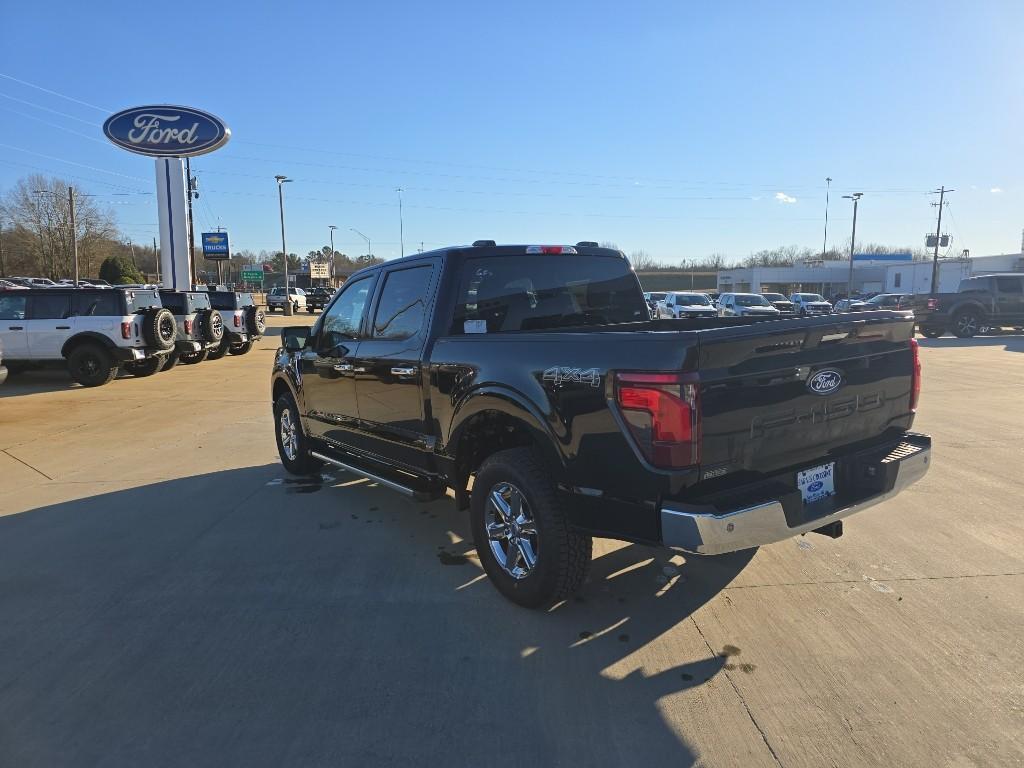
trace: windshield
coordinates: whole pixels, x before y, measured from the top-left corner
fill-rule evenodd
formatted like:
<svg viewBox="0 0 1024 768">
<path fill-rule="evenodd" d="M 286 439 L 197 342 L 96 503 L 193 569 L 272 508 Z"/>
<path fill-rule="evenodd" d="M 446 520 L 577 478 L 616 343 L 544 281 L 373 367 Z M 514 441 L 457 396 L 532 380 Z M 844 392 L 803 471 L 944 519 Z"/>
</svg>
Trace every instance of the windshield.
<svg viewBox="0 0 1024 768">
<path fill-rule="evenodd" d="M 786 297 L 781 294 L 775 293 L 767 293 L 762 295 L 769 301 L 772 302 L 783 301 L 787 301 Z"/>
<path fill-rule="evenodd" d="M 821 295 L 804 293 L 805 294 L 797 294 L 797 298 L 802 301 L 811 302 L 825 302 L 825 299 Z"/>
<path fill-rule="evenodd" d="M 676 304 L 681 305 L 710 305 L 710 301 L 706 295 L 702 294 L 688 294 L 676 294 Z"/>
<path fill-rule="evenodd" d="M 663 292 L 656 293 L 648 293 L 650 300 L 657 301 L 661 301 L 665 299 L 667 294 Z"/>
<path fill-rule="evenodd" d="M 735 297 L 735 304 L 739 306 L 747 307 L 766 306 L 770 306 L 767 300 L 763 296 L 755 295 L 737 294 Z"/>
<path fill-rule="evenodd" d="M 489 333 L 586 325 L 626 323 L 650 318 L 635 274 L 624 259 L 581 255 L 551 257 L 546 255 L 468 258 L 464 266 L 458 303 L 455 311 L 452 333 Z"/>
</svg>

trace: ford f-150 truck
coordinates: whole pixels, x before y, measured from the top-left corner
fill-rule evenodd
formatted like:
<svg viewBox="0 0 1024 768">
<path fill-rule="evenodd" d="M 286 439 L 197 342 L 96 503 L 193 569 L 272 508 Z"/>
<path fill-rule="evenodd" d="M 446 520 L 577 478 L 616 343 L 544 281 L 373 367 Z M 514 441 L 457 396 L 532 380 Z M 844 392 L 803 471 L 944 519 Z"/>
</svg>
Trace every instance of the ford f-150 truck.
<svg viewBox="0 0 1024 768">
<path fill-rule="evenodd" d="M 930 458 L 930 437 L 912 432 L 921 378 L 911 314 L 890 311 L 785 319 L 774 315 L 651 321 L 638 280 L 622 253 L 584 242 L 575 246 L 502 246 L 482 240 L 387 262 L 356 272 L 313 325 L 285 328 L 270 379 L 279 456 L 290 473 L 309 474 L 330 463 L 418 499 L 436 499 L 451 491 L 459 508 L 469 510 L 473 538 L 484 569 L 502 594 L 524 607 L 544 607 L 575 592 L 586 579 L 593 535 L 656 545 L 709 556 L 743 550 L 812 531 L 838 537 L 845 517 L 892 496 L 926 474 Z"/>
<path fill-rule="evenodd" d="M 928 338 L 940 338 L 948 329 L 959 338 L 969 338 L 986 328 L 1024 327 L 1024 274 L 1010 274 L 977 276 L 962 280 L 956 293 L 940 293 L 933 296 L 913 297 L 911 304 L 920 332 Z"/>
</svg>

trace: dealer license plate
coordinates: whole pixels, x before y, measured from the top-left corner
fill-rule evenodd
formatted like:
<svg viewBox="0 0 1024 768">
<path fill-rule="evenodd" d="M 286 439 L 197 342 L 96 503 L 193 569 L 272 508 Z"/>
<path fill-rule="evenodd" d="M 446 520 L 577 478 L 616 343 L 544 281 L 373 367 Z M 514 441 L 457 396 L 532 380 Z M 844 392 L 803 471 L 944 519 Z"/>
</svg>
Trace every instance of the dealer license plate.
<svg viewBox="0 0 1024 768">
<path fill-rule="evenodd" d="M 835 462 L 797 472 L 797 486 L 801 493 L 804 504 L 809 504 L 831 496 L 835 495 L 834 482 L 834 476 Z"/>
</svg>

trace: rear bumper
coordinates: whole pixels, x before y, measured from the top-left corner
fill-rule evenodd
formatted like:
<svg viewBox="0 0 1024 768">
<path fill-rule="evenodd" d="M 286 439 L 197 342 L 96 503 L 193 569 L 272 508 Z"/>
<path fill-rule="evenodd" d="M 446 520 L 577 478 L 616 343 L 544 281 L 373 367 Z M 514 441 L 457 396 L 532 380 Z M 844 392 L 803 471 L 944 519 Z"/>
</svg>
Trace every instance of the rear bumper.
<svg viewBox="0 0 1024 768">
<path fill-rule="evenodd" d="M 747 501 L 739 506 L 690 505 L 669 501 L 660 510 L 662 542 L 665 546 L 694 554 L 715 555 L 742 550 L 779 541 L 825 527 L 890 498 L 924 476 L 930 465 L 931 437 L 909 432 L 898 442 L 842 458 L 837 461 L 837 472 L 845 473 L 847 487 L 832 497 L 804 506 L 796 490 L 789 491 L 782 497 Z"/>
<path fill-rule="evenodd" d="M 137 362 L 149 358 L 168 354 L 169 350 L 158 350 L 150 348 L 124 347 L 113 347 L 110 351 L 115 360 L 122 362 Z"/>
</svg>

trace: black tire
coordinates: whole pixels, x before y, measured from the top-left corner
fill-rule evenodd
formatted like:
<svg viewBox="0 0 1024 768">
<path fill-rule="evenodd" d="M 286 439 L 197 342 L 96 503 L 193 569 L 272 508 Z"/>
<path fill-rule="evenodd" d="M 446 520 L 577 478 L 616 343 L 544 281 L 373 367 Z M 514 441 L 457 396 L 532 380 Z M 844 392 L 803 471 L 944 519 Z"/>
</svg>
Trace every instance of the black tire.
<svg viewBox="0 0 1024 768">
<path fill-rule="evenodd" d="M 192 352 L 182 353 L 179 357 L 180 362 L 185 365 L 192 365 L 200 363 L 206 360 L 208 356 L 208 350 L 203 349 L 197 352 Z"/>
<path fill-rule="evenodd" d="M 177 331 L 176 324 L 173 314 L 166 308 L 149 309 L 142 317 L 143 336 L 148 345 L 160 350 L 169 350 L 173 348 Z"/>
<path fill-rule="evenodd" d="M 232 356 L 239 356 L 244 355 L 251 351 L 254 344 L 253 340 L 230 345 L 229 352 Z"/>
<path fill-rule="evenodd" d="M 124 366 L 124 371 L 136 377 L 147 377 L 155 374 L 163 368 L 164 362 L 164 358 L 154 356 L 141 361 L 128 362 Z"/>
<path fill-rule="evenodd" d="M 323 462 L 311 456 L 309 440 L 303 430 L 298 408 L 291 394 L 287 393 L 278 398 L 274 406 L 274 423 L 277 446 L 282 463 L 288 472 L 295 475 L 306 476 L 314 474 L 322 468 Z M 294 436 L 294 445 L 285 445 L 284 433 Z M 286 418 L 294 428 L 294 432 L 284 429 L 283 425 Z"/>
<path fill-rule="evenodd" d="M 173 352 L 167 356 L 161 369 L 163 371 L 169 371 L 177 365 L 180 359 L 179 353 Z"/>
<path fill-rule="evenodd" d="M 208 351 L 206 359 L 209 361 L 220 359 L 227 355 L 231 347 L 230 341 L 226 338 L 224 338 L 219 346 L 213 349 Z"/>
<path fill-rule="evenodd" d="M 975 309 L 968 308 L 960 311 L 953 317 L 952 333 L 959 338 L 971 338 L 979 332 L 984 323 L 983 319 Z"/>
<path fill-rule="evenodd" d="M 478 554 L 485 571 L 499 592 L 512 602 L 527 608 L 545 608 L 572 595 L 583 586 L 589 569 L 592 553 L 592 538 L 570 528 L 566 513 L 558 499 L 554 482 L 532 451 L 524 447 L 497 452 L 486 459 L 475 476 L 470 508 L 472 534 Z M 487 526 L 495 515 L 487 508 L 492 492 L 501 493 L 510 488 L 520 495 L 528 512 L 523 519 L 534 523 L 527 533 L 526 522 L 515 528 L 518 540 L 530 539 L 535 561 L 533 566 L 518 577 L 507 571 L 492 548 Z M 506 551 L 515 546 L 510 537 L 494 540 L 495 546 Z M 526 561 L 522 549 L 513 549 L 514 564 Z"/>
<path fill-rule="evenodd" d="M 224 338 L 225 330 L 222 317 L 219 312 L 212 310 L 204 310 L 198 319 L 203 337 L 210 342 L 219 342 Z"/>
<path fill-rule="evenodd" d="M 945 329 L 941 327 L 927 326 L 923 326 L 919 328 L 920 333 L 927 338 L 931 338 L 932 339 L 941 337 L 945 333 Z"/>
<path fill-rule="evenodd" d="M 299 304 L 296 301 L 293 305 L 293 314 L 298 314 L 300 310 Z"/>
<path fill-rule="evenodd" d="M 307 310 L 309 314 L 314 314 L 315 310 L 315 307 L 311 306 L 307 306 Z"/>
<path fill-rule="evenodd" d="M 266 318 L 264 313 L 257 306 L 251 306 L 245 309 L 246 328 L 249 333 L 262 336 L 266 330 Z"/>
<path fill-rule="evenodd" d="M 105 385 L 117 377 L 119 370 L 108 350 L 98 344 L 84 343 L 74 347 L 67 358 L 68 369 L 73 380 L 85 387 L 93 387 Z"/>
</svg>

